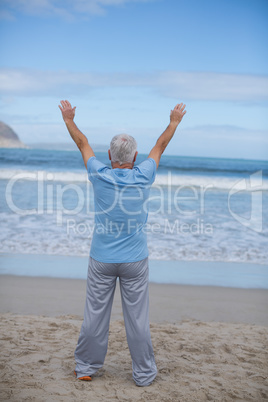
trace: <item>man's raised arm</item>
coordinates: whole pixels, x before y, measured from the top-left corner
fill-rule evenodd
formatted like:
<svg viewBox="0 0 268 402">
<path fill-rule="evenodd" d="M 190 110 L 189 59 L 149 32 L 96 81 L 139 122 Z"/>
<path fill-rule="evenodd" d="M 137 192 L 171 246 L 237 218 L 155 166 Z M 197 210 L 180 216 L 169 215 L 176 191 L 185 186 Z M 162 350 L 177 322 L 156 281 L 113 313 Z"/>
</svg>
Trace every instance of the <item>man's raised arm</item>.
<svg viewBox="0 0 268 402">
<path fill-rule="evenodd" d="M 156 163 L 157 167 L 158 167 L 160 160 L 161 157 L 165 149 L 172 138 L 175 132 L 177 127 L 181 121 L 186 112 L 184 103 L 179 103 L 181 104 L 176 105 L 174 109 L 172 111 L 171 109 L 170 118 L 170 123 L 166 129 L 158 139 L 155 146 L 152 149 L 148 157 L 154 159 Z"/>
<path fill-rule="evenodd" d="M 66 100 L 62 100 L 61 102 L 61 106 L 59 105 L 60 111 L 61 109 L 63 119 L 70 134 L 80 151 L 82 155 L 86 169 L 87 167 L 87 162 L 90 157 L 95 156 L 94 152 L 89 144 L 87 139 L 85 135 L 80 131 L 74 122 L 75 112 L 76 107 L 72 108 L 70 102 Z"/>
</svg>

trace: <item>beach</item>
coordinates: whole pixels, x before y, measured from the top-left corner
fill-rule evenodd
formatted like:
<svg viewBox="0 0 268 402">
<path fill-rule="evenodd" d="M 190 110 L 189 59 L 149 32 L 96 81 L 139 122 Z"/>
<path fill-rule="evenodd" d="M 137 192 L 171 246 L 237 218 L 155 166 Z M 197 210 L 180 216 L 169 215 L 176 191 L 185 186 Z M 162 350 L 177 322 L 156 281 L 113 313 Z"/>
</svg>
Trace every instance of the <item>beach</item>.
<svg viewBox="0 0 268 402">
<path fill-rule="evenodd" d="M 64 402 L 83 401 L 101 402 L 112 401 L 198 402 L 203 401 L 264 401 L 268 399 L 268 264 L 268 208 L 268 161 L 215 158 L 189 157 L 163 155 L 150 193 L 148 219 L 146 226 L 149 260 L 150 321 L 152 340 L 158 372 L 156 379 L 149 387 L 137 387 L 133 381 L 131 359 L 126 339 L 118 283 L 115 294 L 111 318 L 108 351 L 103 368 L 88 382 L 78 381 L 74 375 L 75 364 L 74 354 L 83 318 L 89 252 L 94 231 L 94 194 L 78 151 L 34 149 L 0 150 L 0 214 L 1 220 L 0 243 L 0 274 L 1 356 L 0 401 Z M 106 152 L 96 152 L 97 158 L 106 165 L 111 166 Z M 137 164 L 148 156 L 139 154 Z"/>
<path fill-rule="evenodd" d="M 150 316 L 152 341 L 159 374 L 151 386 L 143 388 L 136 386 L 132 379 L 131 360 L 126 340 L 118 285 L 116 290 L 111 319 L 108 351 L 103 368 L 94 376 L 91 382 L 77 381 L 73 373 L 75 364 L 73 355 L 82 322 L 85 297 L 86 281 L 81 279 L 32 277 L 9 275 L 1 275 L 0 296 L 1 330 L 1 401 L 8 401 L 148 401 L 152 400 L 157 401 L 265 401 L 268 397 L 267 309 L 268 303 L 268 291 L 264 289 L 242 289 L 226 287 L 161 284 L 150 283 Z"/>
</svg>

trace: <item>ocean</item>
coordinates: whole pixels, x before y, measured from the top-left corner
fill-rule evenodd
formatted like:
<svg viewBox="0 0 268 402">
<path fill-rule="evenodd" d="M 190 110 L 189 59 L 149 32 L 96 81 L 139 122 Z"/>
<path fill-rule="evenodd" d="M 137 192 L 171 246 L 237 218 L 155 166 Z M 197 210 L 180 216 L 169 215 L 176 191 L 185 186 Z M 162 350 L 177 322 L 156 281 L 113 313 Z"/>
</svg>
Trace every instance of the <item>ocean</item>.
<svg viewBox="0 0 268 402">
<path fill-rule="evenodd" d="M 179 261 L 222 262 L 261 264 L 265 269 L 268 261 L 268 161 L 189 157 L 163 155 L 154 184 L 151 189 L 149 203 L 149 214 L 146 228 L 150 259 L 156 261 Z M 33 149 L 0 149 L 0 194 L 1 199 L 0 214 L 1 221 L 0 244 L 2 255 L 32 255 L 88 257 L 94 225 L 94 215 L 93 192 L 80 153 L 75 151 Z M 108 154 L 98 151 L 96 157 L 109 166 Z M 147 155 L 138 155 L 137 163 L 145 159 Z M 24 274 L 22 266 L 20 275 Z"/>
</svg>

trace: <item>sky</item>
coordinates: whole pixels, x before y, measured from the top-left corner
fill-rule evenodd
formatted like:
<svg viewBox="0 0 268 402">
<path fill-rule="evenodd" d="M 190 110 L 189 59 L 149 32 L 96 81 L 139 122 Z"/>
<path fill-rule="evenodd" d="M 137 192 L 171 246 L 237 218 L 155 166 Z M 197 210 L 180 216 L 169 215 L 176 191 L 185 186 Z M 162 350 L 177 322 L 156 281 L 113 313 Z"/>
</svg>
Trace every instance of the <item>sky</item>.
<svg viewBox="0 0 268 402">
<path fill-rule="evenodd" d="M 114 134 L 127 133 L 137 138 L 139 152 L 148 153 L 168 124 L 170 111 L 178 102 L 186 103 L 187 112 L 165 153 L 187 156 L 221 157 L 228 158 L 268 159 L 268 0 L 262 0 L 42 0 L 0 0 L 0 120 L 11 126 L 25 144 L 40 142 L 71 142 L 58 107 L 60 99 L 68 99 L 76 109 L 75 122 L 88 138 L 90 143 L 108 145 Z"/>
</svg>

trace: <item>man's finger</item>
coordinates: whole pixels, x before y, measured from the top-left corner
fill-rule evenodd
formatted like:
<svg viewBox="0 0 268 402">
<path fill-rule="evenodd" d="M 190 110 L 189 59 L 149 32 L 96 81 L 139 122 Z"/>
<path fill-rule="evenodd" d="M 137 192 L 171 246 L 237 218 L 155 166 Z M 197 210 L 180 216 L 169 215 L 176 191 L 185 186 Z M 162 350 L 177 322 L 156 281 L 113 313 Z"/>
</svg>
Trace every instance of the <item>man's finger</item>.
<svg viewBox="0 0 268 402">
<path fill-rule="evenodd" d="M 175 107 L 176 110 L 180 109 L 183 104 L 181 102 L 179 105 L 178 103 Z"/>
</svg>

